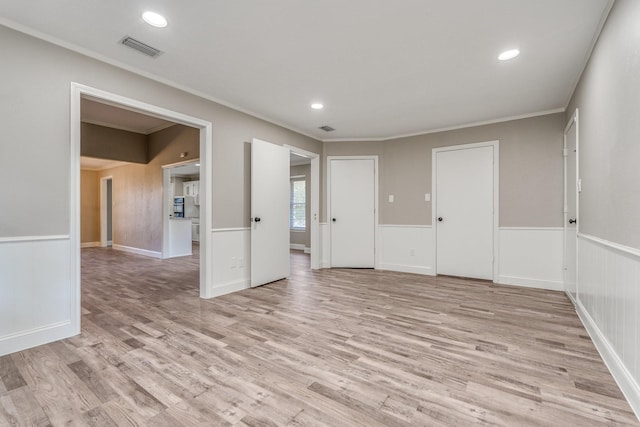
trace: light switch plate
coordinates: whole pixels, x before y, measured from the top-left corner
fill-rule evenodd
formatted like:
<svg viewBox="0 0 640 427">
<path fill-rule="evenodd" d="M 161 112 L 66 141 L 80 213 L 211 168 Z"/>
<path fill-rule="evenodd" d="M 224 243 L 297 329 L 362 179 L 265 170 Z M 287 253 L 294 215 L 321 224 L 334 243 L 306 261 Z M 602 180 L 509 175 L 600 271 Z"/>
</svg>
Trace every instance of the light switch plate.
<svg viewBox="0 0 640 427">
<path fill-rule="evenodd" d="M 425 193 L 425 202 L 430 202 L 431 200 L 431 194 L 429 193 Z"/>
<path fill-rule="evenodd" d="M 388 198 L 389 203 L 393 203 L 394 201 L 394 195 L 389 195 Z"/>
</svg>

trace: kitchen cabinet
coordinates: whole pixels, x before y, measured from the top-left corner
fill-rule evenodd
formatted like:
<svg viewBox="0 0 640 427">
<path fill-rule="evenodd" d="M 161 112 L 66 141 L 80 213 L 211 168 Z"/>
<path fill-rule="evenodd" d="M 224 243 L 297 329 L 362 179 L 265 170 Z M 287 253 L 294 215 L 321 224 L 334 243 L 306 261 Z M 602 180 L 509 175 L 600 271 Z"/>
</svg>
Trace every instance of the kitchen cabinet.
<svg viewBox="0 0 640 427">
<path fill-rule="evenodd" d="M 183 183 L 183 195 L 186 196 L 191 196 L 195 197 L 199 195 L 199 181 L 188 181 Z"/>
</svg>

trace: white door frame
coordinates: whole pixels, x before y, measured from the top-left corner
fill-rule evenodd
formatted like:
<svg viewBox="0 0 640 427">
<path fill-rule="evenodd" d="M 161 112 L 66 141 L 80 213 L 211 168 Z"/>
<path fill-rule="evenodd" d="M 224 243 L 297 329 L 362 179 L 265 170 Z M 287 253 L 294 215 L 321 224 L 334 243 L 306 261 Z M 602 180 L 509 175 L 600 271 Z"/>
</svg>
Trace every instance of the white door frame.
<svg viewBox="0 0 640 427">
<path fill-rule="evenodd" d="M 331 229 L 332 223 L 330 219 L 331 215 L 331 169 L 330 165 L 332 160 L 374 160 L 374 249 L 374 269 L 379 269 L 379 235 L 378 231 L 379 223 L 379 199 L 378 194 L 379 188 L 378 159 L 378 155 L 357 155 L 355 156 L 327 156 L 326 161 L 326 170 L 327 168 L 326 178 L 327 198 L 326 217 L 329 228 L 328 238 L 331 239 Z M 331 241 L 327 242 L 328 247 L 328 259 L 327 261 L 331 268 Z M 323 247 L 325 244 L 323 241 Z"/>
<path fill-rule="evenodd" d="M 565 127 L 563 135 L 563 164 L 564 168 L 563 173 L 564 181 L 563 194 L 564 192 L 563 201 L 563 273 L 567 268 L 567 228 L 569 217 L 566 188 L 568 183 L 567 168 L 567 161 L 568 157 L 567 146 L 567 133 L 573 124 L 575 127 L 576 151 L 575 158 L 576 163 L 575 166 L 576 177 L 573 177 L 576 185 L 575 198 L 575 213 L 577 221 L 576 224 L 576 240 L 575 265 L 576 269 L 575 273 L 576 299 L 578 294 L 578 265 L 579 261 L 578 257 L 577 242 L 580 224 L 579 217 L 579 190 L 578 185 L 579 175 L 579 110 L 577 107 Z M 571 293 L 567 292 L 565 287 L 565 292 L 574 305 L 576 305 L 576 301 Z M 563 283 L 565 280 L 566 274 L 563 274 Z"/>
<path fill-rule="evenodd" d="M 163 175 L 163 222 L 162 249 L 161 259 L 165 259 L 170 257 L 170 230 L 169 228 L 170 224 L 169 197 L 170 193 L 169 189 L 170 185 L 170 179 L 171 169 L 181 166 L 192 164 L 200 163 L 200 159 L 192 159 L 165 165 L 162 165 Z M 200 170 L 200 178 L 198 179 L 202 180 L 202 172 Z M 200 238 L 202 238 L 202 230 L 200 230 Z"/>
<path fill-rule="evenodd" d="M 209 298 L 213 296 L 212 261 L 208 255 L 211 246 L 212 212 L 211 184 L 212 180 L 212 123 L 198 118 L 112 93 L 71 81 L 70 88 L 70 256 L 71 296 L 72 328 L 76 333 L 80 333 L 80 318 L 81 314 L 80 297 L 80 196 L 81 98 L 89 98 L 125 109 L 142 113 L 199 129 L 200 133 L 201 183 L 201 209 L 204 219 L 205 239 L 200 240 L 200 298 Z"/>
<path fill-rule="evenodd" d="M 320 155 L 318 154 L 285 144 L 284 146 L 290 149 L 292 153 L 306 157 L 311 159 L 311 184 L 310 217 L 311 221 L 310 228 L 310 269 L 320 269 L 320 257 L 321 259 L 319 240 L 319 220 L 320 214 L 319 209 L 320 189 L 320 177 L 319 173 L 320 167 Z"/>
<path fill-rule="evenodd" d="M 107 181 L 111 180 L 112 184 L 112 196 L 113 194 L 113 178 L 110 174 L 110 176 L 101 177 L 100 180 L 100 247 L 107 247 L 108 243 L 107 238 L 107 230 L 108 226 L 107 221 L 107 213 L 108 209 L 107 202 Z M 113 227 L 112 232 L 113 234 Z"/>
<path fill-rule="evenodd" d="M 437 206 L 437 163 L 436 154 L 440 152 L 469 149 L 492 146 L 493 148 L 493 207 L 494 213 L 493 217 L 494 221 L 493 228 L 493 282 L 497 283 L 499 276 L 499 176 L 499 140 L 490 141 L 434 148 L 432 150 L 432 213 L 431 217 L 433 234 L 434 275 L 438 275 L 437 268 L 437 228 L 436 224 Z"/>
</svg>

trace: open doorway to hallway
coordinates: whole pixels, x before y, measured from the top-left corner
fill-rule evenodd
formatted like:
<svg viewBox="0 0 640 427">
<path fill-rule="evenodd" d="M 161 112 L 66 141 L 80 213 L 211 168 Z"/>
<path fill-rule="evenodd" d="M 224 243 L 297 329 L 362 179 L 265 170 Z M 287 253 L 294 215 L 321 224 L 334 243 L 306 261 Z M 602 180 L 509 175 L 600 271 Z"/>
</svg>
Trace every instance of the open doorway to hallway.
<svg viewBox="0 0 640 427">
<path fill-rule="evenodd" d="M 310 269 L 310 255 L 312 250 L 311 241 L 311 222 L 312 218 L 311 209 L 311 158 L 297 154 L 292 151 L 290 154 L 290 207 L 289 211 L 290 247 L 291 258 L 290 263 L 293 272 L 294 266 L 298 269 L 302 268 Z"/>
</svg>

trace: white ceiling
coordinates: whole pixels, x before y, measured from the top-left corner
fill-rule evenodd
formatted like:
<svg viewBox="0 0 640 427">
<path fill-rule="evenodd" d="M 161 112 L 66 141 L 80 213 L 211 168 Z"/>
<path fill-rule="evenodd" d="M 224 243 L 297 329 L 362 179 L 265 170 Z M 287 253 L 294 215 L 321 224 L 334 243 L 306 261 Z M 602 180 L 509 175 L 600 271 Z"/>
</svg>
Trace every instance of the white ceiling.
<svg viewBox="0 0 640 427">
<path fill-rule="evenodd" d="M 192 0 L 185 2 L 166 0 L 70 0 L 62 1 L 40 0 L 18 1 L 0 0 L 0 23 L 55 42 L 165 82 L 320 139 L 381 139 L 565 109 L 603 20 L 610 7 L 611 0 L 332 0 L 312 1 L 290 0 Z M 118 43 L 127 34 L 164 52 L 154 60 Z M 165 29 L 152 28 L 141 20 L 140 14 L 148 8 L 165 15 L 170 23 Z M 516 47 L 523 52 L 516 60 L 501 63 L 495 59 L 501 51 Z M 313 100 L 325 103 L 325 109 L 317 112 L 308 107 Z M 327 133 L 317 127 L 328 124 L 337 130 Z"/>
</svg>

